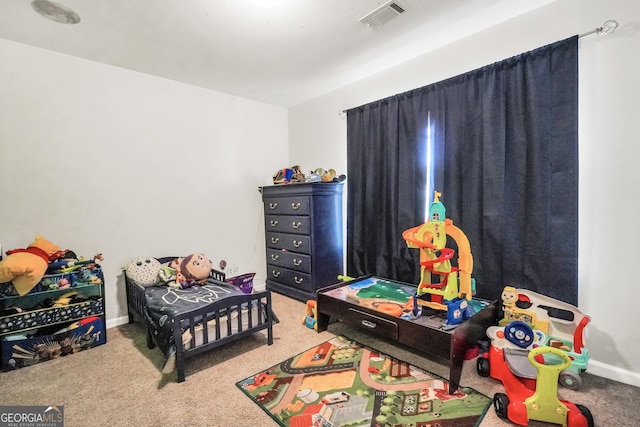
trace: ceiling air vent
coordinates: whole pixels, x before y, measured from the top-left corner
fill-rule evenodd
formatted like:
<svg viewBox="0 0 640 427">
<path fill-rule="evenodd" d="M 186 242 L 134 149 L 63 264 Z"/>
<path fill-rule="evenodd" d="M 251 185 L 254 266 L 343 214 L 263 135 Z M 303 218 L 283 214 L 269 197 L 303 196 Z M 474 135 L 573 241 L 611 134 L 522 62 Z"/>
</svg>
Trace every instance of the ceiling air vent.
<svg viewBox="0 0 640 427">
<path fill-rule="evenodd" d="M 371 12 L 359 20 L 371 28 L 376 28 L 386 23 L 405 12 L 405 8 L 397 1 L 390 1 Z"/>
</svg>

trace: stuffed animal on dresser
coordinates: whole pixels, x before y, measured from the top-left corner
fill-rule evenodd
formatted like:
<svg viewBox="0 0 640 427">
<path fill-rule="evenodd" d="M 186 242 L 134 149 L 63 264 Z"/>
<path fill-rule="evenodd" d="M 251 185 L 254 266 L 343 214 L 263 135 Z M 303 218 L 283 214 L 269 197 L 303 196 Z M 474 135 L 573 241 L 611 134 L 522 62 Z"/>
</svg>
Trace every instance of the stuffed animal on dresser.
<svg viewBox="0 0 640 427">
<path fill-rule="evenodd" d="M 18 249 L 7 251 L 7 257 L 0 262 L 0 283 L 8 282 L 12 282 L 19 295 L 24 295 L 28 293 L 40 282 L 47 270 L 50 256 L 61 250 L 61 247 L 55 245 L 49 241 L 38 235 L 33 243 L 24 249 Z"/>
</svg>

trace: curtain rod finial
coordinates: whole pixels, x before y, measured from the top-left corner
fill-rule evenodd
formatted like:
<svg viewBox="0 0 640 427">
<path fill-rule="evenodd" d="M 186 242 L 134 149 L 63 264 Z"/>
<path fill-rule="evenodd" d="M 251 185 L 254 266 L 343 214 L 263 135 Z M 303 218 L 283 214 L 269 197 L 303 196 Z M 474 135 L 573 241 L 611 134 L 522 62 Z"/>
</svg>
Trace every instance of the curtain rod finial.
<svg viewBox="0 0 640 427">
<path fill-rule="evenodd" d="M 579 39 L 580 39 L 594 35 L 599 35 L 601 34 L 608 35 L 613 33 L 620 24 L 615 20 L 607 20 L 602 26 L 595 29 L 586 33 L 579 35 Z"/>
<path fill-rule="evenodd" d="M 611 34 L 615 31 L 619 24 L 616 20 L 607 20 L 603 25 L 603 26 L 599 28 L 599 32 L 600 32 L 606 35 Z"/>
</svg>

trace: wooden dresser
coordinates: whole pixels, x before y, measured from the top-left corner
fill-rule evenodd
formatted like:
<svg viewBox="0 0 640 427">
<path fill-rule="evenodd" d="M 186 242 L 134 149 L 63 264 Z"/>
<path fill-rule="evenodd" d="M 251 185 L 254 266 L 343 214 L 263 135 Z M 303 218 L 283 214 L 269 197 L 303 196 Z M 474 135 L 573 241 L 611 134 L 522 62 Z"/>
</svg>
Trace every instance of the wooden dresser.
<svg viewBox="0 0 640 427">
<path fill-rule="evenodd" d="M 316 290 L 337 283 L 339 275 L 343 274 L 343 257 L 344 253 L 343 232 L 343 214 L 342 201 L 343 183 L 296 183 L 261 187 L 265 216 L 265 235 L 267 274 L 266 288 L 302 301 L 316 298 Z"/>
</svg>

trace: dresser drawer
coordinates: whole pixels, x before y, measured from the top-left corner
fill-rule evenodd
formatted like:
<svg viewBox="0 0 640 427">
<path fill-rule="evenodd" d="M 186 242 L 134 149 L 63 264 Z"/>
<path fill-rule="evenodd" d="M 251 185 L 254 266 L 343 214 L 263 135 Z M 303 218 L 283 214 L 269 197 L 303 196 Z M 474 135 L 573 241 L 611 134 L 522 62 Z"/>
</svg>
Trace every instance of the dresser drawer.
<svg viewBox="0 0 640 427">
<path fill-rule="evenodd" d="M 361 327 L 389 339 L 397 340 L 399 336 L 399 329 L 398 324 L 394 321 L 383 318 L 351 307 L 347 307 L 346 312 L 341 317 L 342 320 L 347 321 L 353 324 L 357 324 Z"/>
<path fill-rule="evenodd" d="M 281 232 L 301 234 L 310 235 L 310 218 L 307 216 L 294 216 L 272 215 L 265 215 L 265 222 L 266 232 Z"/>
<path fill-rule="evenodd" d="M 306 273 L 311 273 L 311 257 L 308 255 L 280 250 L 269 248 L 267 251 L 267 263 Z"/>
<path fill-rule="evenodd" d="M 288 269 L 275 265 L 267 265 L 267 279 L 270 280 L 275 281 L 293 288 L 299 289 L 308 292 L 313 292 L 312 280 L 311 275 Z"/>
<path fill-rule="evenodd" d="M 265 201 L 265 214 L 303 215 L 308 215 L 310 212 L 310 201 L 308 196 L 297 196 L 295 197 L 270 198 Z"/>
<path fill-rule="evenodd" d="M 308 254 L 311 254 L 311 240 L 310 236 L 290 234 L 280 233 L 273 233 L 267 232 L 266 237 L 267 247 L 277 249 L 281 249 Z"/>
</svg>

